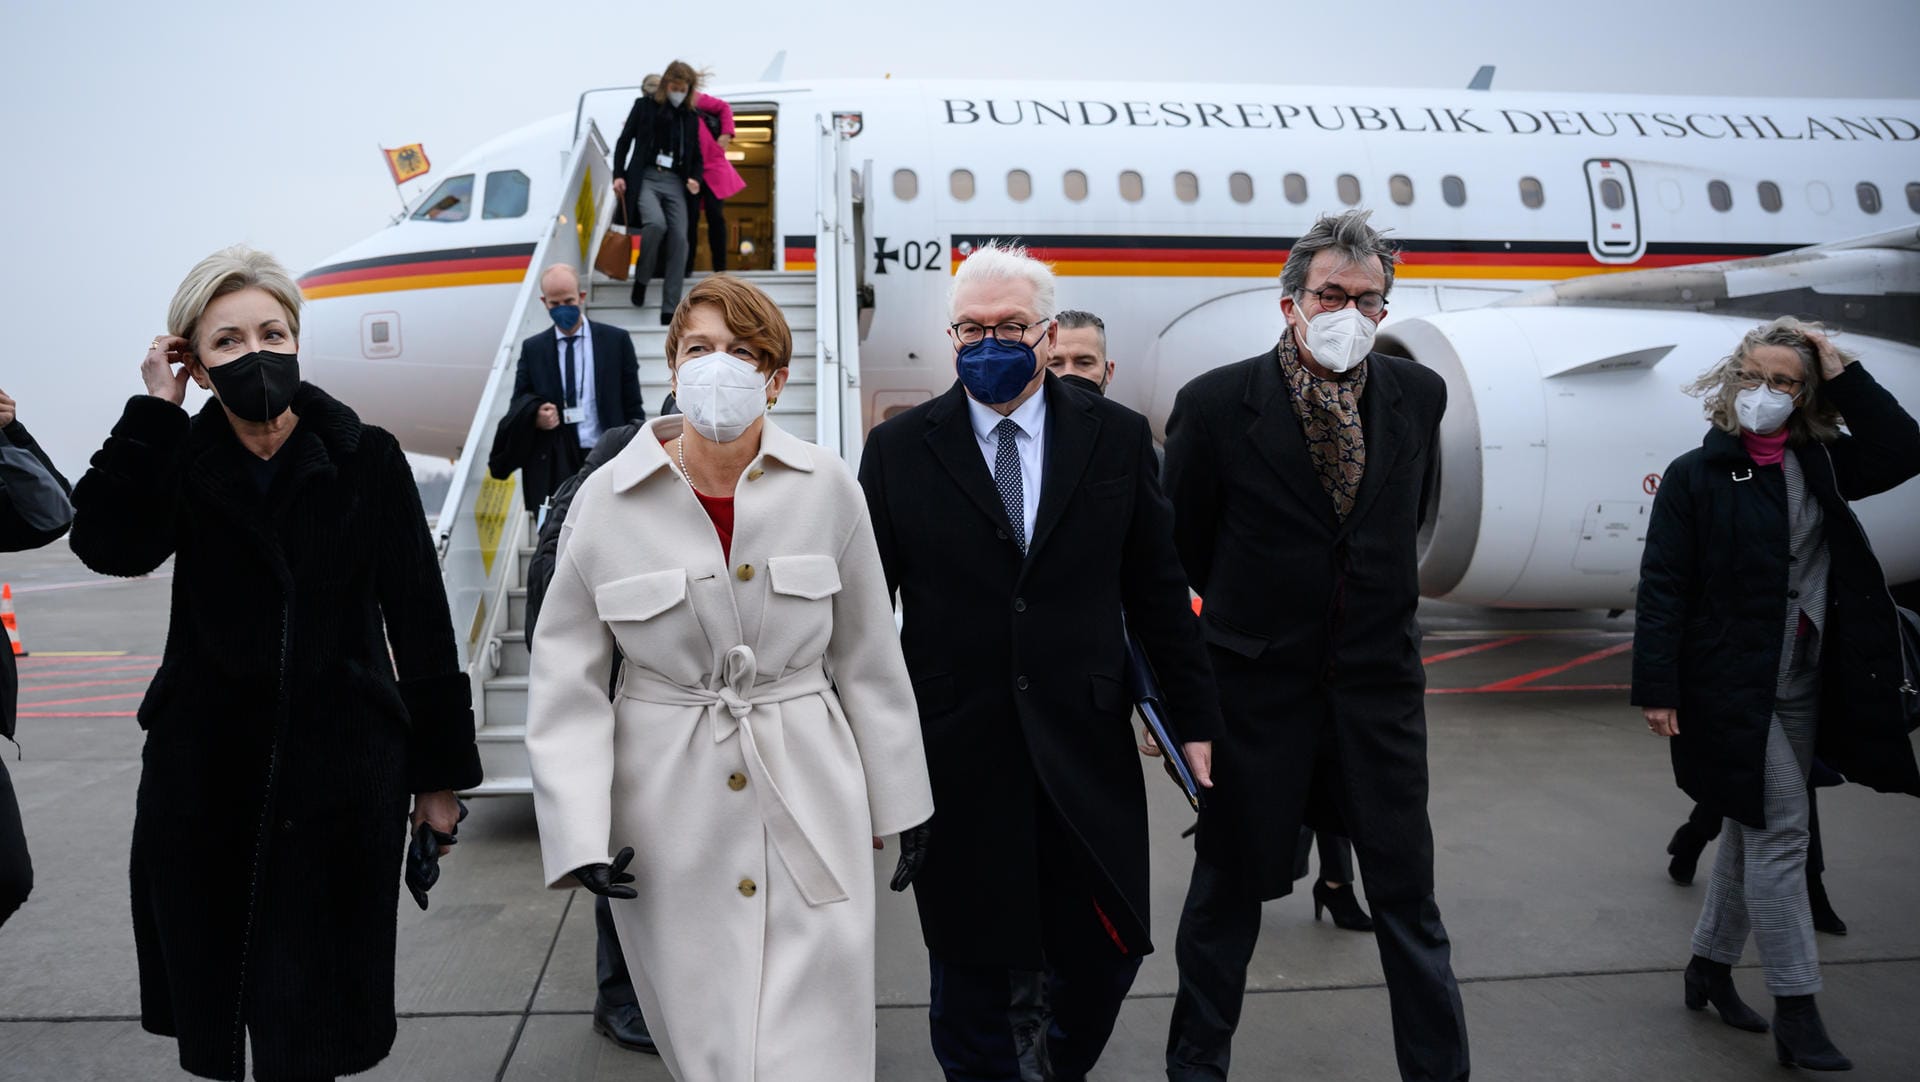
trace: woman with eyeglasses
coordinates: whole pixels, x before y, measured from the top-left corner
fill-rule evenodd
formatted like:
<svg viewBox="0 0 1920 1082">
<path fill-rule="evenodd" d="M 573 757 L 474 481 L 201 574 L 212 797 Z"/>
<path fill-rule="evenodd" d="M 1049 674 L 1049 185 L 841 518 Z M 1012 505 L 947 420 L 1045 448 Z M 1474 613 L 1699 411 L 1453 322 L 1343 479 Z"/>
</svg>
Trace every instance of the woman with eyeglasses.
<svg viewBox="0 0 1920 1082">
<path fill-rule="evenodd" d="M 1653 503 L 1639 584 L 1632 697 L 1653 734 L 1669 737 L 1676 781 L 1690 796 L 1725 817 L 1723 835 L 1685 975 L 1685 1004 L 1696 1011 L 1711 1003 L 1729 1026 L 1764 1033 L 1769 1023 L 1740 1000 L 1730 975 L 1751 933 L 1775 1007 L 1772 1028 L 1779 1062 L 1819 1070 L 1848 1070 L 1852 1065 L 1828 1036 L 1814 1002 L 1821 981 L 1806 883 L 1809 831 L 1808 774 L 1814 754 L 1856 783 L 1920 795 L 1920 781 L 1904 718 L 1898 617 L 1879 564 L 1848 502 L 1886 491 L 1920 473 L 1920 427 L 1855 358 L 1833 346 L 1816 325 L 1785 317 L 1746 333 L 1734 351 L 1687 389 L 1704 400 L 1711 427 L 1701 445 L 1670 464 Z"/>
</svg>

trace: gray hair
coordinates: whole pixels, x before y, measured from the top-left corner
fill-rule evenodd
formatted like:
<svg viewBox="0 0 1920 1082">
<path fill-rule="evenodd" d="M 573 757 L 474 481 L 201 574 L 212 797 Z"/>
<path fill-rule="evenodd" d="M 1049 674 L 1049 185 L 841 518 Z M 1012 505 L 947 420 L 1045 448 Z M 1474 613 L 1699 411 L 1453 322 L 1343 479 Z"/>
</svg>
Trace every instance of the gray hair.
<svg viewBox="0 0 1920 1082">
<path fill-rule="evenodd" d="M 954 274 L 949 291 L 949 320 L 957 316 L 955 301 L 961 288 L 970 282 L 1009 281 L 1025 281 L 1033 287 L 1033 304 L 1035 315 L 1042 319 L 1052 316 L 1055 299 L 1055 277 L 1049 265 L 1031 256 L 1025 247 L 1003 243 L 996 239 L 977 247 L 966 257 Z"/>
<path fill-rule="evenodd" d="M 1058 328 L 1062 330 L 1086 328 L 1091 327 L 1098 332 L 1101 353 L 1103 360 L 1108 350 L 1106 330 L 1103 320 L 1095 314 L 1082 310 L 1070 310 L 1061 310 L 1055 317 Z"/>
<path fill-rule="evenodd" d="M 1779 346 L 1793 350 L 1801 358 L 1806 380 L 1806 399 L 1788 420 L 1790 442 L 1796 445 L 1812 442 L 1829 443 L 1838 438 L 1844 420 L 1824 390 L 1825 378 L 1814 346 L 1808 337 L 1809 332 L 1826 333 L 1820 324 L 1785 315 L 1746 332 L 1734 350 L 1684 389 L 1689 394 L 1703 399 L 1706 418 L 1716 427 L 1735 436 L 1742 432 L 1734 403 L 1741 389 L 1735 378 L 1758 347 Z M 1850 362 L 1857 359 L 1852 353 L 1840 351 L 1842 358 Z"/>
<path fill-rule="evenodd" d="M 1341 255 L 1341 265 L 1359 264 L 1379 267 L 1384 276 L 1383 295 L 1391 292 L 1399 250 L 1398 246 L 1385 239 L 1384 232 L 1376 230 L 1368 224 L 1370 210 L 1350 210 L 1336 215 L 1322 215 L 1310 229 L 1293 244 L 1280 276 L 1280 285 L 1286 295 L 1298 299 L 1306 290 L 1311 263 L 1318 252 L 1332 250 Z"/>
<path fill-rule="evenodd" d="M 213 253 L 194 266 L 180 284 L 169 306 L 167 321 L 168 333 L 193 342 L 198 322 L 207 307 L 217 298 L 249 288 L 259 288 L 273 297 L 285 311 L 289 333 L 297 341 L 303 296 L 295 280 L 272 255 L 237 243 Z"/>
</svg>

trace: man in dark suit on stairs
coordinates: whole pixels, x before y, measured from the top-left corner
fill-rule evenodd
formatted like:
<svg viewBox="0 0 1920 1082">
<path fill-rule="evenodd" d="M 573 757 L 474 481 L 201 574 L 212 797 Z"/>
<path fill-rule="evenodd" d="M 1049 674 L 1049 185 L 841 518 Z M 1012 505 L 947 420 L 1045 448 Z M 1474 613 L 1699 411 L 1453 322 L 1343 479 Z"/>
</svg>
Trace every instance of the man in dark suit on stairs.
<svg viewBox="0 0 1920 1082">
<path fill-rule="evenodd" d="M 1366 211 L 1322 218 L 1293 245 L 1280 281 L 1286 328 L 1274 349 L 1194 378 L 1179 392 L 1168 420 L 1165 473 L 1181 560 L 1204 605 L 1201 618 L 1225 717 L 1215 789 L 1200 815 L 1196 860 L 1176 939 L 1180 978 L 1165 1058 L 1171 1082 L 1225 1079 L 1264 901 L 1292 890 L 1295 840 L 1303 823 L 1350 836 L 1359 859 L 1390 999 L 1397 1056 L 1402 1079 L 1453 1082 L 1468 1078 L 1467 1030 L 1434 889 L 1418 603 L 1417 533 L 1436 493 L 1439 427 L 1447 400 L 1443 377 L 1406 359 L 1371 351 L 1392 283 L 1395 249 L 1367 224 Z"/>
<path fill-rule="evenodd" d="M 558 475 L 571 476 L 605 431 L 644 419 L 636 354 L 629 333 L 620 327 L 589 322 L 585 315 L 586 298 L 575 269 L 566 263 L 546 267 L 541 276 L 541 296 L 555 325 L 552 331 L 541 331 L 523 341 L 516 367 L 513 399 L 531 394 L 541 400 L 535 423 L 542 431 L 561 430 L 560 448 L 572 461 Z M 536 506 L 548 493 L 530 497 Z"/>
<path fill-rule="evenodd" d="M 1071 389 L 1045 369 L 1055 332 L 1053 272 L 1020 250 L 989 244 L 972 252 L 954 275 L 949 328 L 959 380 L 947 393 L 877 426 L 865 447 L 860 472 L 888 585 L 902 600 L 902 642 L 921 719 L 936 805 L 924 864 L 912 883 L 930 959 L 930 1026 L 934 1055 L 953 1082 L 1076 1082 L 1086 1077 L 1106 1044 L 1143 955 L 1149 952 L 1147 804 L 1124 679 L 1128 655 L 1121 619 L 1152 662 L 1196 773 L 1205 779 L 1219 712 L 1157 477 L 1146 418 L 1102 398 Z"/>
</svg>

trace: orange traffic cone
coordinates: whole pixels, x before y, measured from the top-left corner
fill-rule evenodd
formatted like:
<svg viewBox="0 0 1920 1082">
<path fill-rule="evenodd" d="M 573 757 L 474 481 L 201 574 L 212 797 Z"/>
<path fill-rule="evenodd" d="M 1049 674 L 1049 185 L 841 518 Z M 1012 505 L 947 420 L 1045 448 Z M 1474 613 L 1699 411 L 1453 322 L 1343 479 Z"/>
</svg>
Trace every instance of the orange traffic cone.
<svg viewBox="0 0 1920 1082">
<path fill-rule="evenodd" d="M 13 656 L 18 657 L 30 656 L 23 644 L 17 628 L 17 622 L 10 584 L 0 584 L 0 624 L 4 625 Z"/>
</svg>

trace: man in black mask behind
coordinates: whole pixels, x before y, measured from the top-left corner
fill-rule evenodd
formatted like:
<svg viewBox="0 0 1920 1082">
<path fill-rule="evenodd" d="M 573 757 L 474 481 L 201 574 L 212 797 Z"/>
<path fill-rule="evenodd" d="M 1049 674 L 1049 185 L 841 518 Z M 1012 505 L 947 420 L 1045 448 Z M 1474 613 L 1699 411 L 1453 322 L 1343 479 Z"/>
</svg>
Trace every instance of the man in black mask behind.
<svg viewBox="0 0 1920 1082">
<path fill-rule="evenodd" d="M 1055 343 L 1046 367 L 1064 382 L 1072 386 L 1104 395 L 1113 375 L 1115 364 L 1108 358 L 1105 323 L 1097 315 L 1081 310 L 1063 310 L 1056 315 L 1057 329 Z"/>
</svg>

